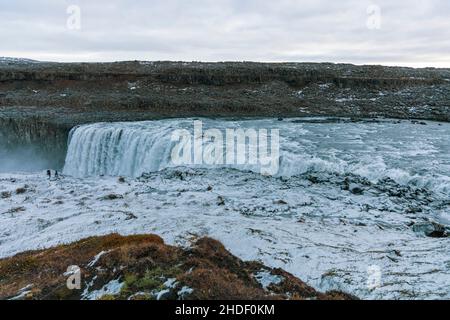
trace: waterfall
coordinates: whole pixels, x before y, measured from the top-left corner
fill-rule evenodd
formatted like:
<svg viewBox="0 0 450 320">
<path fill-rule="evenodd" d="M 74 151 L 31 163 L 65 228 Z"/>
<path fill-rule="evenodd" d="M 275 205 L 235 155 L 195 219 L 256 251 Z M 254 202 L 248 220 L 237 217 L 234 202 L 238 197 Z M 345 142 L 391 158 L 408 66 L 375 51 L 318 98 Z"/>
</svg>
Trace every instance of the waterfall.
<svg viewBox="0 0 450 320">
<path fill-rule="evenodd" d="M 277 158 L 277 171 L 272 175 L 288 177 L 312 173 L 322 175 L 330 174 L 342 176 L 356 175 L 374 182 L 386 178 L 390 178 L 400 184 L 431 189 L 450 194 L 450 143 L 447 138 L 450 133 L 450 125 L 431 123 L 427 126 L 416 126 L 410 123 L 397 123 L 388 121 L 380 123 L 299 123 L 294 119 L 280 122 L 275 119 L 243 120 L 234 121 L 203 119 L 201 134 L 195 136 L 195 119 L 172 119 L 155 121 L 89 124 L 72 129 L 69 136 L 68 150 L 63 171 L 67 175 L 77 177 L 100 176 L 124 176 L 137 177 L 149 172 L 155 172 L 171 167 L 231 168 L 262 173 L 263 161 L 268 159 L 261 156 L 261 140 L 262 135 L 258 135 L 258 163 L 231 163 L 227 161 L 209 161 L 205 154 L 213 154 L 214 143 L 206 138 L 212 131 L 221 134 L 230 129 L 254 130 L 259 133 L 263 130 L 271 131 L 275 128 L 279 130 L 279 158 Z M 189 145 L 188 163 L 173 162 L 173 152 L 181 145 Z M 173 140 L 173 133 L 178 130 L 186 132 L 194 138 L 184 143 Z M 224 153 L 229 141 L 223 133 Z M 198 164 L 196 156 L 202 154 L 203 162 Z M 243 145 L 237 138 L 236 151 Z M 253 152 L 250 147 L 246 152 L 245 159 Z"/>
<path fill-rule="evenodd" d="M 275 162 L 278 171 L 278 157 L 273 162 L 269 154 L 268 137 L 264 128 L 264 136 L 256 136 L 258 142 L 264 137 L 265 157 L 259 157 L 257 142 L 248 146 L 247 140 L 233 136 L 232 151 L 234 162 L 227 162 L 230 150 L 224 140 L 226 136 L 226 125 L 231 124 L 238 128 L 243 124 L 234 122 L 207 120 L 202 121 L 199 128 L 201 132 L 196 131 L 194 123 L 201 123 L 191 120 L 163 120 L 155 121 L 120 123 L 100 123 L 81 126 L 72 129 L 69 135 L 69 144 L 63 173 L 76 177 L 99 176 L 126 176 L 137 177 L 145 173 L 158 171 L 171 166 L 209 167 L 216 166 L 227 167 L 264 173 L 264 168 L 270 168 Z M 174 150 L 184 155 L 181 162 L 173 159 Z M 209 137 L 209 131 L 220 136 L 219 140 Z M 186 140 L 186 136 L 174 135 L 176 132 L 188 135 Z M 255 134 L 259 132 L 251 128 Z"/>
<path fill-rule="evenodd" d="M 141 175 L 145 172 L 151 172 L 160 170 L 170 165 L 170 153 L 173 145 L 170 139 L 172 130 L 170 124 L 166 125 L 150 122 L 140 123 L 103 123 L 81 126 L 73 129 L 70 134 L 68 151 L 63 173 L 78 177 L 105 175 L 114 176 L 129 176 L 136 177 Z"/>
</svg>

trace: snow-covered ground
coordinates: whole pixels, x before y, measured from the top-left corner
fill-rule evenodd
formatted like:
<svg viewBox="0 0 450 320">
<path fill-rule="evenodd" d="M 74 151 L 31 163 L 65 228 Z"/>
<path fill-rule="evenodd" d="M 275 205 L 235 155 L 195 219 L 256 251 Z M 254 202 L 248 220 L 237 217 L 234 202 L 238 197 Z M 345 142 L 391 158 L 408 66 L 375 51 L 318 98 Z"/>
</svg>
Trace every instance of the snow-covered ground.
<svg viewBox="0 0 450 320">
<path fill-rule="evenodd" d="M 0 64 L 4 63 L 13 64 L 23 64 L 38 63 L 38 61 L 29 59 L 22 58 L 4 57 L 0 57 Z"/>
<path fill-rule="evenodd" d="M 218 239 L 234 254 L 246 260 L 258 259 L 270 266 L 284 268 L 320 290 L 340 289 L 364 298 L 427 298 L 450 299 L 450 238 L 429 238 L 413 228 L 434 221 L 449 226 L 450 165 L 449 124 L 429 123 L 425 126 L 408 122 L 353 123 L 349 122 L 323 123 L 313 119 L 306 123 L 302 120 L 263 120 L 244 122 L 207 121 L 208 127 L 279 127 L 281 136 L 281 170 L 277 176 L 263 176 L 256 172 L 216 167 L 175 168 L 162 161 L 158 170 L 139 177 L 126 177 L 124 181 L 116 177 L 83 175 L 89 171 L 75 170 L 75 177 L 66 175 L 57 180 L 47 180 L 45 173 L 9 173 L 0 175 L 0 257 L 6 257 L 25 250 L 41 248 L 90 236 L 118 232 L 123 234 L 152 233 L 160 235 L 169 243 L 186 245 L 194 237 L 208 236 Z M 97 154 L 108 156 L 108 148 L 93 145 L 82 151 L 91 156 L 78 158 L 78 165 L 92 168 L 100 163 Z M 188 126 L 188 119 L 156 122 L 162 127 Z M 131 126 L 142 128 L 156 125 L 134 124 L 120 124 L 125 131 Z M 95 141 L 106 141 L 100 137 Z"/>
</svg>

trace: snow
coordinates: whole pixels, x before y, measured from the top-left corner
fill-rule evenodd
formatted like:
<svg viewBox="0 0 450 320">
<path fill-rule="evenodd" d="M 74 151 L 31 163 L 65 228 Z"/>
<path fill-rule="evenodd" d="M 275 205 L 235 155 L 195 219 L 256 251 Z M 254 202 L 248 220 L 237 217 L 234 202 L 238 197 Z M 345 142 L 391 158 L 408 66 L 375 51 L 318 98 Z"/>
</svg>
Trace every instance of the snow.
<svg viewBox="0 0 450 320">
<path fill-rule="evenodd" d="M 29 59 L 20 58 L 4 57 L 0 57 L 0 64 L 6 63 L 9 64 L 25 64 L 34 63 L 38 63 L 38 61 Z"/>
<path fill-rule="evenodd" d="M 178 296 L 182 299 L 186 296 L 191 294 L 194 290 L 193 289 L 186 286 L 182 287 L 178 292 Z"/>
<path fill-rule="evenodd" d="M 31 294 L 31 290 L 27 290 L 29 291 L 23 291 L 18 294 L 18 295 L 11 298 L 8 300 L 21 300 L 25 298 L 30 292 Z"/>
<path fill-rule="evenodd" d="M 28 294 L 32 292 L 31 289 L 33 288 L 33 284 L 30 284 L 24 287 L 25 288 L 20 289 L 17 295 L 9 299 L 10 300 L 21 300 L 25 298 Z"/>
<path fill-rule="evenodd" d="M 161 300 L 162 297 L 166 294 L 170 292 L 170 289 L 164 289 L 160 291 L 156 294 L 156 300 Z"/>
<path fill-rule="evenodd" d="M 121 283 L 119 279 L 117 279 L 111 281 L 103 286 L 101 289 L 90 292 L 86 292 L 83 296 L 84 301 L 85 300 L 97 300 L 106 295 L 118 295 L 123 287 L 124 283 Z"/>
<path fill-rule="evenodd" d="M 390 203 L 389 199 L 364 194 L 356 198 L 349 193 L 338 191 L 334 185 L 311 185 L 262 177 L 256 174 L 230 171 L 227 176 L 221 176 L 216 172 L 200 171 L 195 175 L 188 170 L 186 179 L 182 183 L 171 168 L 159 175 L 155 174 L 141 181 L 132 179 L 126 184 L 118 183 L 116 178 L 77 179 L 66 177 L 59 181 L 46 181 L 43 175 L 12 175 L 17 181 L 5 183 L 8 189 L 27 183 L 35 188 L 35 192 L 2 201 L 1 212 L 13 202 L 23 203 L 27 210 L 16 214 L 0 214 L 0 256 L 8 256 L 25 250 L 36 249 L 71 242 L 90 236 L 117 232 L 124 234 L 157 233 L 171 244 L 188 245 L 192 235 L 213 237 L 223 242 L 233 253 L 246 260 L 260 260 L 272 267 L 281 267 L 320 289 L 322 275 L 333 269 L 340 270 L 336 279 L 349 291 L 362 297 L 381 298 L 389 297 L 402 298 L 404 293 L 419 288 L 418 298 L 449 297 L 448 285 L 450 278 L 447 264 L 450 258 L 448 240 L 419 237 L 407 225 L 409 220 L 401 205 Z M 386 283 L 396 283 L 371 293 L 365 291 L 366 265 L 380 264 L 386 276 Z M 98 196 L 112 191 L 120 192 L 125 198 L 112 201 L 98 200 Z M 393 263 L 388 257 L 393 249 L 402 253 L 398 263 Z M 57 205 L 44 200 L 62 197 L 64 203 Z M 216 206 L 217 195 L 225 198 L 225 206 Z M 138 218 L 127 221 L 125 212 L 131 212 Z M 283 198 L 289 205 L 275 204 Z M 213 186 L 213 192 L 205 192 L 209 184 Z M 392 212 L 384 211 L 385 206 L 392 207 Z"/>
<path fill-rule="evenodd" d="M 323 84 L 319 84 L 319 88 L 323 90 L 325 90 L 331 87 L 332 85 L 332 83 L 327 83 Z"/>
<path fill-rule="evenodd" d="M 167 288 L 173 288 L 175 287 L 177 283 L 176 278 L 171 278 L 167 280 L 163 285 Z"/>
<path fill-rule="evenodd" d="M 110 252 L 111 251 L 103 251 L 101 252 L 94 257 L 92 261 L 89 262 L 87 266 L 90 267 L 94 267 L 95 265 L 102 256 Z"/>
<path fill-rule="evenodd" d="M 178 284 L 176 280 L 176 278 L 170 278 L 165 281 L 163 285 L 164 288 L 159 291 L 153 292 L 152 295 L 155 296 L 156 300 L 161 300 L 164 296 L 165 295 L 171 292 L 171 289 L 174 289 L 177 285 Z"/>
<path fill-rule="evenodd" d="M 224 168 L 177 168 L 167 166 L 139 178 L 127 177 L 125 184 L 116 177 L 100 176 L 74 177 L 62 175 L 60 180 L 48 181 L 45 172 L 0 174 L 0 192 L 11 191 L 11 198 L 0 199 L 0 257 L 7 257 L 26 250 L 44 248 L 96 235 L 103 235 L 115 232 L 126 235 L 156 233 L 169 244 L 189 245 L 192 237 L 208 236 L 218 239 L 234 254 L 245 260 L 258 260 L 271 267 L 283 268 L 319 290 L 338 288 L 363 298 L 376 299 L 450 299 L 449 238 L 435 239 L 416 234 L 410 224 L 431 220 L 449 226 L 450 164 L 449 140 L 450 124 L 428 123 L 427 127 L 407 122 L 353 123 L 300 123 L 293 120 L 280 123 L 283 153 L 280 176 L 266 177 L 255 172 Z M 368 267 L 378 265 L 382 274 L 380 286 L 375 289 L 368 288 Z M 362 194 L 354 194 L 345 188 L 344 180 L 362 187 Z M 269 128 L 279 121 L 262 120 L 253 124 Z M 118 279 L 103 291 L 114 292 L 119 285 Z M 28 188 L 25 194 L 17 194 L 13 191 L 27 184 Z M 109 201 L 105 196 L 113 193 L 123 196 Z M 96 297 L 104 292 L 89 294 L 87 289 L 86 296 Z M 217 205 L 219 196 L 223 199 L 223 205 Z M 219 126 L 220 122 L 212 122 L 210 126 Z M 10 211 L 21 206 L 23 211 Z M 163 125 L 173 126 L 172 121 Z"/>
<path fill-rule="evenodd" d="M 275 275 L 273 275 L 268 271 L 261 271 L 256 274 L 255 273 L 255 277 L 264 289 L 267 289 L 270 285 L 274 284 L 276 285 L 281 283 L 284 279 L 283 277 Z"/>
<path fill-rule="evenodd" d="M 335 101 L 339 103 L 342 103 L 356 101 L 360 101 L 362 100 L 374 102 L 378 100 L 378 98 L 371 98 L 365 99 L 350 97 L 347 97 L 343 98 L 336 98 Z"/>
<path fill-rule="evenodd" d="M 299 98 L 303 99 L 304 98 L 304 94 L 303 90 L 302 90 L 295 92 L 294 95 Z"/>
<path fill-rule="evenodd" d="M 139 88 L 137 84 L 138 83 L 128 83 L 128 89 L 132 91 L 134 91 L 138 89 Z"/>
<path fill-rule="evenodd" d="M 340 103 L 352 101 L 355 100 L 351 97 L 349 98 L 338 98 L 334 100 L 339 103 Z"/>
</svg>

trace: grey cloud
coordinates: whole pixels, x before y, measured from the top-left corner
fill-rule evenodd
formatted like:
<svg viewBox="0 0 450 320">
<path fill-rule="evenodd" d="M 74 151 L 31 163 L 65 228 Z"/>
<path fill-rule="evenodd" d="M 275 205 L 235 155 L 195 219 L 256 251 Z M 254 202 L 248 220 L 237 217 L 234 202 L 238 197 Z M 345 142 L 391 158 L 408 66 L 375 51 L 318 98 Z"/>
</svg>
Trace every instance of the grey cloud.
<svg viewBox="0 0 450 320">
<path fill-rule="evenodd" d="M 113 0 L 107 1 L 69 0 L 18 0 L 14 1 L 0 0 L 0 55 L 63 61 L 158 60 L 203 60 L 316 61 L 349 62 L 361 64 L 379 63 L 418 66 L 450 66 L 450 3 L 446 0 L 401 0 L 397 1 L 379 0 L 345 0 L 341 1 L 323 0 L 280 0 L 276 1 L 260 0 L 171 0 L 135 1 Z M 70 30 L 66 29 L 67 7 L 72 4 L 79 5 L 82 11 L 81 30 Z M 366 10 L 371 3 L 381 7 L 381 30 L 369 30 L 366 25 L 368 16 Z"/>
</svg>

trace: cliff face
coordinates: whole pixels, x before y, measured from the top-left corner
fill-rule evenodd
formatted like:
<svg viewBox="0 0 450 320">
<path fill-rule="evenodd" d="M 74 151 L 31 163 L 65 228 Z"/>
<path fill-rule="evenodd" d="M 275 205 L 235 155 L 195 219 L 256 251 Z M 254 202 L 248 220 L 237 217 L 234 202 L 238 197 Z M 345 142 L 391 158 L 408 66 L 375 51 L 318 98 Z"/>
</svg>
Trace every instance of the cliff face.
<svg viewBox="0 0 450 320">
<path fill-rule="evenodd" d="M 9 161 L 8 168 L 17 169 L 27 169 L 19 164 L 23 159 L 35 164 L 30 168 L 37 169 L 44 169 L 48 168 L 59 169 L 63 167 L 67 146 L 68 128 L 51 123 L 36 117 L 25 118 L 21 117 L 11 118 L 13 117 L 0 117 L 0 147 L 2 151 L 0 154 L 0 158 L 3 158 L 3 165 L 7 159 Z"/>
<path fill-rule="evenodd" d="M 450 69 L 422 69 L 326 64 L 288 63 L 283 64 L 233 63 L 124 62 L 98 64 L 66 64 L 46 63 L 0 64 L 0 109 L 17 111 L 24 107 L 39 107 L 34 110 L 50 114 L 53 121 L 66 123 L 70 125 L 94 121 L 151 119 L 157 117 L 208 116 L 303 116 L 320 115 L 362 117 L 384 116 L 400 118 L 416 118 L 449 121 Z"/>
</svg>

